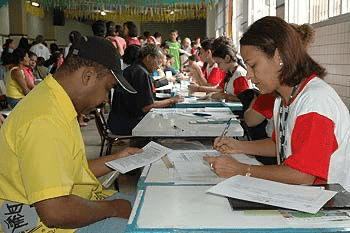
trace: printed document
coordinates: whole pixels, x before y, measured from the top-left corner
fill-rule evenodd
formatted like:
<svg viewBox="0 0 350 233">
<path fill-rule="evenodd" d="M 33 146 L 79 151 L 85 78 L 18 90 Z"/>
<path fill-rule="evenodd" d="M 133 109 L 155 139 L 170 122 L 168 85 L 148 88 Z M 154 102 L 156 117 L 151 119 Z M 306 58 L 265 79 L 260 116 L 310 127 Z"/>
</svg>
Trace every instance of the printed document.
<svg viewBox="0 0 350 233">
<path fill-rule="evenodd" d="M 225 180 L 208 190 L 206 192 L 239 199 L 249 201 L 271 205 L 285 208 L 292 209 L 314 214 L 318 212 L 326 202 L 334 196 L 338 192 L 325 190 L 321 187 L 296 185 L 290 185 L 277 182 L 244 176 L 235 176 Z"/>
<path fill-rule="evenodd" d="M 141 153 L 122 158 L 115 160 L 107 162 L 106 163 L 107 166 L 124 174 L 125 173 L 132 170 L 142 167 L 158 160 L 163 156 L 170 152 L 172 150 L 159 144 L 152 141 L 147 144 L 147 145 L 143 147 L 143 152 Z"/>
</svg>

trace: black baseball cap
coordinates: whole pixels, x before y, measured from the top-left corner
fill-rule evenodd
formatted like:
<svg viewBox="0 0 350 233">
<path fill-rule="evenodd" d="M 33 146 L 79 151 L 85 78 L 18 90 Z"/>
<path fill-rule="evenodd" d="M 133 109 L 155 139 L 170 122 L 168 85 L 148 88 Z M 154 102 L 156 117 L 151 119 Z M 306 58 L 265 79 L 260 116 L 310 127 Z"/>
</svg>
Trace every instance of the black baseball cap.
<svg viewBox="0 0 350 233">
<path fill-rule="evenodd" d="M 92 60 L 108 68 L 116 79 L 122 88 L 129 93 L 136 94 L 137 92 L 126 80 L 123 76 L 121 66 L 120 57 L 117 52 L 115 48 L 111 42 L 101 37 L 87 36 L 82 36 L 76 43 L 72 45 L 69 51 L 69 55 L 73 55 L 81 57 L 87 59 Z"/>
</svg>

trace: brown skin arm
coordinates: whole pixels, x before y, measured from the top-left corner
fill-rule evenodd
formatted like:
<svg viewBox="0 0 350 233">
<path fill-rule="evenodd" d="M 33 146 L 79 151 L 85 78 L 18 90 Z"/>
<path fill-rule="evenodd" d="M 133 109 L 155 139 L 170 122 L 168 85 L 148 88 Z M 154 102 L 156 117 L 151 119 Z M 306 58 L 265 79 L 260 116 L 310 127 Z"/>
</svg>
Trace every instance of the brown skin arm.
<svg viewBox="0 0 350 233">
<path fill-rule="evenodd" d="M 11 73 L 11 75 L 12 79 L 16 81 L 19 85 L 21 87 L 22 91 L 23 94 L 26 95 L 29 93 L 30 89 L 27 84 L 26 78 L 24 76 L 24 79 L 21 73 L 18 69 L 14 69 Z"/>
<path fill-rule="evenodd" d="M 184 100 L 183 98 L 179 96 L 176 96 L 171 98 L 159 101 L 155 101 L 155 102 L 149 105 L 144 106 L 143 110 L 144 112 L 148 112 L 153 108 L 164 108 L 176 103 L 181 102 Z"/>
<path fill-rule="evenodd" d="M 213 156 L 207 156 L 203 159 L 209 162 L 207 163 L 212 163 L 213 171 L 218 175 L 222 177 L 229 177 L 237 175 L 241 175 L 245 176 L 248 171 L 250 172 L 252 177 L 275 181 L 283 183 L 292 184 L 311 184 L 315 181 L 315 177 L 311 175 L 303 173 L 287 166 L 281 165 L 260 165 L 262 166 L 254 165 L 249 165 L 241 163 L 234 159 L 228 155 L 222 155 L 217 157 Z"/>
<path fill-rule="evenodd" d="M 100 177 L 104 175 L 105 175 L 113 170 L 105 165 L 106 162 L 114 160 L 138 153 L 141 153 L 143 150 L 139 148 L 129 147 L 120 150 L 113 154 L 108 156 L 99 157 L 99 158 L 93 160 L 89 160 L 88 163 L 89 168 L 96 177 Z"/>
<path fill-rule="evenodd" d="M 0 113 L 0 128 L 1 126 L 5 120 L 5 119 Z"/>
<path fill-rule="evenodd" d="M 263 139 L 264 140 L 246 141 L 240 141 L 229 137 L 225 137 L 221 138 L 219 137 L 215 139 L 214 144 L 214 148 L 222 153 L 230 153 L 228 154 L 241 153 L 254 155 L 258 155 L 268 157 L 275 157 L 277 156 L 275 143 L 274 142 L 271 138 Z"/>
<path fill-rule="evenodd" d="M 119 200 L 103 201 L 90 201 L 74 195 L 70 195 L 44 200 L 33 204 L 40 218 L 46 226 L 56 228 L 79 228 L 110 217 L 118 217 L 128 219 L 131 212 L 131 205 L 128 201 L 120 199 Z"/>
</svg>

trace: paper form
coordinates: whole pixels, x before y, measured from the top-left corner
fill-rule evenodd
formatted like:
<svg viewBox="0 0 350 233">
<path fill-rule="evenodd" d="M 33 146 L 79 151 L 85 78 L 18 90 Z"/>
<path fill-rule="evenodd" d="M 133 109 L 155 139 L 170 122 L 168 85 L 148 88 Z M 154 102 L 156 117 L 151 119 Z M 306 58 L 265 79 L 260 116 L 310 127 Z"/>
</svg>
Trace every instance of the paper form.
<svg viewBox="0 0 350 233">
<path fill-rule="evenodd" d="M 119 159 L 107 162 L 106 163 L 107 166 L 113 169 L 117 170 L 123 174 L 127 172 L 135 169 L 149 164 L 159 159 L 171 151 L 171 149 L 170 149 L 152 141 L 143 147 L 143 151 L 142 153 L 133 155 Z"/>
<path fill-rule="evenodd" d="M 231 197 L 243 200 L 261 203 L 291 209 L 297 210 L 309 213 L 317 213 L 323 205 L 337 193 L 337 192 L 325 190 L 322 188 L 318 187 L 295 185 L 290 185 L 277 182 L 244 176 L 235 176 L 225 180 L 206 191 L 210 193 Z"/>
</svg>

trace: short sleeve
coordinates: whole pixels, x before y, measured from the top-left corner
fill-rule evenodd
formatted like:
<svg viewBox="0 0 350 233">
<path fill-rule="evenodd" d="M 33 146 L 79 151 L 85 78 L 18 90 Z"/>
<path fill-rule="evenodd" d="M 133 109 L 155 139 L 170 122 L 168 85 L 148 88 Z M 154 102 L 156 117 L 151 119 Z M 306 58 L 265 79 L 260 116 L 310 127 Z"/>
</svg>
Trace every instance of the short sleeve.
<svg viewBox="0 0 350 233">
<path fill-rule="evenodd" d="M 316 177 L 315 183 L 323 182 L 327 182 L 330 160 L 331 156 L 338 147 L 338 144 L 334 132 L 335 125 L 333 121 L 326 117 L 314 112 L 299 116 L 296 120 L 292 135 L 291 142 L 292 154 L 287 159 L 284 164 L 304 173 L 312 175 Z"/>
<path fill-rule="evenodd" d="M 249 85 L 246 78 L 242 76 L 241 76 L 237 78 L 233 81 L 233 85 L 234 95 L 237 96 L 241 93 L 241 92 L 246 90 L 249 89 Z"/>
<path fill-rule="evenodd" d="M 207 80 L 208 82 L 209 83 L 215 86 L 219 84 L 221 86 L 225 77 L 225 72 L 222 70 L 216 67 L 214 67 L 211 71 L 209 75 Z M 224 88 L 223 85 L 222 88 Z"/>
<path fill-rule="evenodd" d="M 74 169 L 72 160 L 73 160 L 72 138 L 63 127 L 57 124 L 57 119 L 40 119 L 32 121 L 26 132 L 24 132 L 19 143 L 19 164 L 25 189 L 28 197 L 29 205 L 39 201 L 60 196 L 69 195 L 71 191 L 73 183 Z"/>
<path fill-rule="evenodd" d="M 260 95 L 256 100 L 252 108 L 253 109 L 258 112 L 262 114 L 265 118 L 270 119 L 273 117 L 274 102 L 276 97 L 272 94 L 262 94 L 264 95 Z"/>
</svg>

